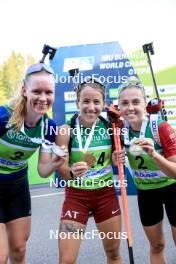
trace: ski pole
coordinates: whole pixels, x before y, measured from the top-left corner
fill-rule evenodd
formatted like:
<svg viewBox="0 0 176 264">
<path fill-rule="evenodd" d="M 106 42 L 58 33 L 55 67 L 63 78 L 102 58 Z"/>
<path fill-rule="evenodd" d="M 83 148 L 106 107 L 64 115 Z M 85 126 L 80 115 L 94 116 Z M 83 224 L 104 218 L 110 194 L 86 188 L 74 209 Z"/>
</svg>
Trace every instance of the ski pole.
<svg viewBox="0 0 176 264">
<path fill-rule="evenodd" d="M 54 57 L 57 49 L 45 44 L 44 43 L 43 50 L 42 51 L 43 55 L 42 59 L 38 62 L 43 63 L 44 63 L 44 61 L 47 55 L 49 54 L 49 58 L 51 61 Z"/>
<path fill-rule="evenodd" d="M 124 176 L 124 171 L 123 164 L 119 162 L 117 163 L 118 167 L 119 179 L 120 183 L 121 193 L 123 210 L 124 214 L 124 218 L 125 226 L 127 234 L 127 240 L 129 256 L 130 264 L 134 264 L 133 248 L 132 241 L 131 231 L 129 217 L 128 207 L 127 198 L 126 187 L 123 185 L 125 177 Z M 114 140 L 115 148 L 118 152 L 121 150 L 120 131 L 120 126 L 122 126 L 122 121 L 118 118 L 120 118 L 120 114 L 115 108 L 112 104 L 111 104 L 108 110 L 108 116 L 112 125 L 113 131 Z"/>
<path fill-rule="evenodd" d="M 147 43 L 149 44 L 145 44 L 141 47 L 143 47 L 144 54 L 145 53 L 147 54 L 148 62 L 150 69 L 151 73 L 154 86 L 155 91 L 157 98 L 159 104 L 160 101 L 159 93 L 158 91 L 156 82 L 153 69 L 151 61 L 150 54 L 153 55 L 154 53 L 153 43 Z M 164 113 L 163 114 L 163 110 L 161 107 L 160 111 L 162 119 L 165 120 Z"/>
</svg>

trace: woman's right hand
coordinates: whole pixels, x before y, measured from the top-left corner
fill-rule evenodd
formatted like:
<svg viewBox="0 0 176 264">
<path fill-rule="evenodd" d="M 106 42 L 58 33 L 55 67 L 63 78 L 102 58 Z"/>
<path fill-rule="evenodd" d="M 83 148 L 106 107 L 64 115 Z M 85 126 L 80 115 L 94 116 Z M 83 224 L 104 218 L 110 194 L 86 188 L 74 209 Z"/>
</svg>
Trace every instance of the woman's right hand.
<svg viewBox="0 0 176 264">
<path fill-rule="evenodd" d="M 119 151 L 115 150 L 112 154 L 112 160 L 114 165 L 117 165 L 118 161 L 119 162 L 123 164 L 125 163 L 125 148 L 124 148 Z"/>
<path fill-rule="evenodd" d="M 88 164 L 86 162 L 82 161 L 81 162 L 77 162 L 72 165 L 71 170 L 73 174 L 73 177 L 82 177 L 88 170 Z"/>
</svg>

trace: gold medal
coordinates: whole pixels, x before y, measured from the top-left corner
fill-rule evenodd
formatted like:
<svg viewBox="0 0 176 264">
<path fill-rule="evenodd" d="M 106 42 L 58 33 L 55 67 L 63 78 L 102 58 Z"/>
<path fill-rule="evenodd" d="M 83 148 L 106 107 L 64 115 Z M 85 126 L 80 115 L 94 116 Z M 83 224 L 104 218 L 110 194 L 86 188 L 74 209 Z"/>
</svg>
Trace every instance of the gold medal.
<svg viewBox="0 0 176 264">
<path fill-rule="evenodd" d="M 93 155 L 89 153 L 85 153 L 83 156 L 83 161 L 87 163 L 90 168 L 96 163 L 96 159 Z"/>
</svg>

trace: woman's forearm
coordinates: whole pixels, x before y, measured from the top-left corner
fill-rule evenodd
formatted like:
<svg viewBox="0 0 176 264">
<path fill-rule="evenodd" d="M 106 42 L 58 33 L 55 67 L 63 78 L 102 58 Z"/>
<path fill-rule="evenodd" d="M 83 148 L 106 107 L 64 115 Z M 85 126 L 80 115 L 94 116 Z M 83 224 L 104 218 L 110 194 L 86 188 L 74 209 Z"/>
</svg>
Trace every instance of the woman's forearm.
<svg viewBox="0 0 176 264">
<path fill-rule="evenodd" d="M 59 168 L 58 171 L 62 179 L 67 180 L 69 180 L 73 178 L 73 175 L 72 175 L 70 167 L 65 165 L 65 164 Z"/>
<path fill-rule="evenodd" d="M 60 167 L 64 166 L 64 165 L 66 161 L 64 158 L 60 158 L 56 156 L 54 157 L 48 157 L 42 160 L 40 158 L 38 165 L 38 171 L 40 176 L 46 178 L 44 177 L 49 177 L 53 172 L 58 171 Z"/>
<path fill-rule="evenodd" d="M 152 157 L 155 162 L 159 167 L 162 172 L 168 176 L 172 178 L 175 178 L 176 180 L 176 163 L 168 160 L 161 155 L 155 151 L 152 156 Z"/>
<path fill-rule="evenodd" d="M 38 167 L 38 172 L 40 176 L 41 177 L 46 178 L 50 176 L 54 171 L 54 169 L 51 162 L 47 164 L 40 164 Z"/>
</svg>

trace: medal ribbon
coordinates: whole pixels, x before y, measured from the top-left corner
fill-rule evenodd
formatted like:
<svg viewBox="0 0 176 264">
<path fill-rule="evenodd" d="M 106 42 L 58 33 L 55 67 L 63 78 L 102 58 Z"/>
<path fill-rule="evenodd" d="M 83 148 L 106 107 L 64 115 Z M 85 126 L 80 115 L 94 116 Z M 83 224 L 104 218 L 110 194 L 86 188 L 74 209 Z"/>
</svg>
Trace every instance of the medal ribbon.
<svg viewBox="0 0 176 264">
<path fill-rule="evenodd" d="M 44 148 L 49 148 L 54 144 L 52 143 L 48 140 L 45 139 L 44 134 L 44 117 L 42 117 L 41 126 L 41 136 L 40 138 L 34 137 L 33 138 L 28 136 L 25 132 L 24 123 L 24 121 L 21 127 L 20 132 L 22 132 L 29 140 L 30 138 L 30 141 L 37 144 L 41 144 Z"/>
<path fill-rule="evenodd" d="M 77 130 L 77 137 L 80 151 L 85 152 L 86 152 L 90 144 L 94 134 L 96 124 L 97 122 L 97 118 L 95 121 L 92 126 L 91 130 L 87 139 L 85 143 L 84 149 L 82 145 L 81 133 L 80 126 L 79 118 L 78 116 L 76 120 Z"/>
<path fill-rule="evenodd" d="M 147 117 L 143 117 L 141 128 L 139 136 L 139 138 L 143 138 L 145 137 L 145 133 L 148 121 L 148 118 Z M 125 133 L 124 137 L 125 145 L 130 145 L 132 141 L 133 141 L 137 138 L 133 138 L 130 142 L 129 137 L 129 125 L 126 121 L 125 123 L 125 127 L 128 128 L 128 132 L 126 133 Z"/>
</svg>

